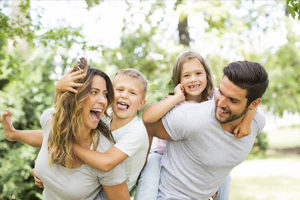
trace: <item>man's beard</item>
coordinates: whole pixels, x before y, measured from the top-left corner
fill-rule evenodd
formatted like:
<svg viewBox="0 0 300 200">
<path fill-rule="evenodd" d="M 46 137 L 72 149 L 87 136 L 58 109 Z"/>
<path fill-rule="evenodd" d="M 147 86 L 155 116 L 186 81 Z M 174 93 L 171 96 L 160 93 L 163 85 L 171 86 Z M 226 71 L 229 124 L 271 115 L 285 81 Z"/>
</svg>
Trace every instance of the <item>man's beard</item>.
<svg viewBox="0 0 300 200">
<path fill-rule="evenodd" d="M 228 123 L 240 118 L 241 117 L 248 111 L 248 107 L 247 107 L 239 114 L 233 114 L 233 116 L 231 110 L 224 109 L 222 108 L 218 108 L 226 112 L 228 112 L 229 116 L 227 119 L 223 120 L 222 121 L 217 118 L 217 108 L 218 110 L 217 106 L 218 102 L 216 102 L 215 109 L 215 116 L 217 120 L 220 124 L 223 124 Z"/>
</svg>

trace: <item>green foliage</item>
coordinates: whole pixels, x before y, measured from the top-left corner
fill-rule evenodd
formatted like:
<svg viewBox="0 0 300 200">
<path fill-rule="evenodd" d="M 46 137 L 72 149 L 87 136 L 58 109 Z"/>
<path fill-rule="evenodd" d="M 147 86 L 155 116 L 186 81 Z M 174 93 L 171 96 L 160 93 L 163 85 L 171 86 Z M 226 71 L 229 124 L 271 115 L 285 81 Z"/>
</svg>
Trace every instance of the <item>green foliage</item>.
<svg viewBox="0 0 300 200">
<path fill-rule="evenodd" d="M 288 13 L 294 18 L 296 19 L 297 17 L 299 21 L 300 19 L 300 1 L 298 0 L 287 0 L 286 3 L 287 1 L 287 5 L 286 5 Z"/>
<path fill-rule="evenodd" d="M 269 144 L 268 146 L 267 134 L 264 132 L 262 132 L 256 137 L 254 145 L 250 153 L 249 158 L 256 157 L 254 158 L 260 157 L 264 157 L 266 156 L 266 152 L 268 148 Z"/>
</svg>

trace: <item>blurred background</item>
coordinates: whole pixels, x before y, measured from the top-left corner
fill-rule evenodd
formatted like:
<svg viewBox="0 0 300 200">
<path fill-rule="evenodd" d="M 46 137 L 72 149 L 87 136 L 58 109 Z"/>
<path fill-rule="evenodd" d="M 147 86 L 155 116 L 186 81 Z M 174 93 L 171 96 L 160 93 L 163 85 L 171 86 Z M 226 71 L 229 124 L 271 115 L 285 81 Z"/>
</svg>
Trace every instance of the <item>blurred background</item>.
<svg viewBox="0 0 300 200">
<path fill-rule="evenodd" d="M 268 70 L 270 82 L 268 89 L 262 100 L 262 108 L 265 112 L 268 120 L 264 130 L 257 139 L 255 146 L 247 160 L 232 171 L 231 200 L 275 200 L 279 199 L 300 200 L 300 83 L 300 0 L 253 0 L 249 1 L 235 0 L 222 1 L 208 0 L 197 1 L 187 0 L 149 0 L 145 1 L 133 0 L 81 0 L 56 1 L 46 0 L 0 0 L 0 113 L 9 108 L 13 113 L 13 123 L 17 129 L 40 129 L 39 117 L 44 110 L 53 105 L 55 82 L 82 56 L 87 57 L 92 66 L 103 70 L 112 77 L 117 70 L 129 67 L 136 68 L 145 74 L 149 81 L 148 104 L 157 101 L 173 89 L 170 81 L 172 68 L 177 56 L 183 51 L 190 48 L 199 51 L 210 63 L 217 85 L 221 77 L 223 67 L 230 62 L 238 60 L 249 60 L 261 63 Z M 6 141 L 0 123 L 0 200 L 17 199 L 27 200 L 41 198 L 41 190 L 34 186 L 34 181 L 31 172 L 38 150 L 27 145 Z"/>
</svg>

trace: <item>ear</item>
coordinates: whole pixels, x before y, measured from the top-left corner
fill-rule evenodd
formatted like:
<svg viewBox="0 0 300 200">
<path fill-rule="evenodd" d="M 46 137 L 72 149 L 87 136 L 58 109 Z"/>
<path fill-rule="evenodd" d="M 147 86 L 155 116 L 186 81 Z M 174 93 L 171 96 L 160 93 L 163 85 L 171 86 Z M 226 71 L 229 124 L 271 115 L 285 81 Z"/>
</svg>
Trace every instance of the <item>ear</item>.
<svg viewBox="0 0 300 200">
<path fill-rule="evenodd" d="M 257 109 L 257 108 L 261 101 L 261 98 L 257 98 L 257 99 L 251 102 L 249 106 L 249 110 L 252 110 Z"/>
<path fill-rule="evenodd" d="M 146 100 L 144 98 L 140 103 L 139 108 L 138 106 L 138 110 L 140 110 L 145 106 L 146 102 Z"/>
</svg>

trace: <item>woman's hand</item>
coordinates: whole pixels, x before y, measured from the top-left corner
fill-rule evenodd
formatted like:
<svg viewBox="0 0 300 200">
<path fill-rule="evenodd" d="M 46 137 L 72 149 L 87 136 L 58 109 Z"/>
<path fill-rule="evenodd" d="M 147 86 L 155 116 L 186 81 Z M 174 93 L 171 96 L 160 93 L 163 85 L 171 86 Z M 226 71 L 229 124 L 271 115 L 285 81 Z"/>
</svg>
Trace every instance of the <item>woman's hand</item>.
<svg viewBox="0 0 300 200">
<path fill-rule="evenodd" d="M 77 88 L 82 86 L 84 84 L 80 83 L 76 83 L 77 80 L 85 77 L 86 75 L 82 69 L 80 69 L 76 71 L 71 71 L 74 69 L 72 69 L 65 74 L 64 74 L 62 78 L 57 82 L 56 87 L 57 92 L 62 92 L 67 91 L 75 93 L 77 93 Z"/>
</svg>

